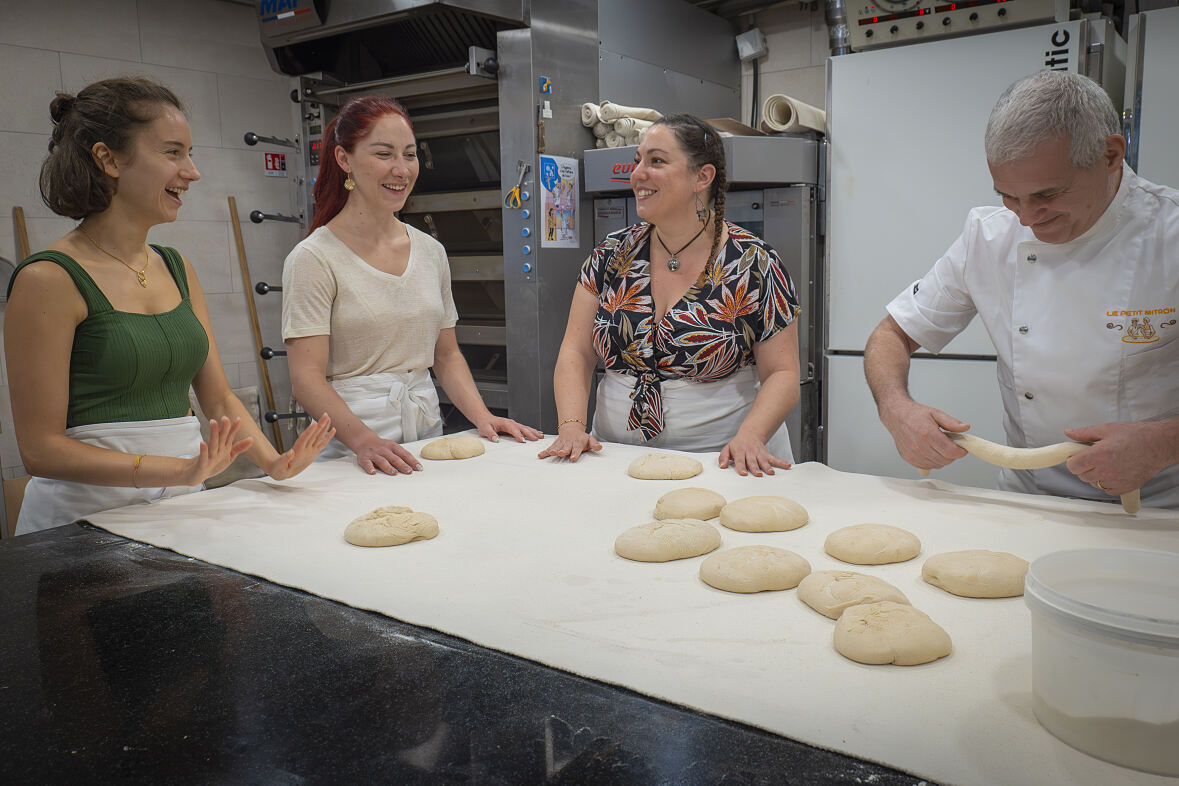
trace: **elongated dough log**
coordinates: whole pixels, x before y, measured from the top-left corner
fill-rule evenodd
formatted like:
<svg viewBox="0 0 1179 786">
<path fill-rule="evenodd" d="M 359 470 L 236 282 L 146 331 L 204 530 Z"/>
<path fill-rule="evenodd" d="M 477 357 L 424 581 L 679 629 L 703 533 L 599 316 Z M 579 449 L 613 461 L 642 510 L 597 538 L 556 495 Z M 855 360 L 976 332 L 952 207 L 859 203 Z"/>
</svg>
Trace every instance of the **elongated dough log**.
<svg viewBox="0 0 1179 786">
<path fill-rule="evenodd" d="M 1016 448 L 992 442 L 968 433 L 943 432 L 953 442 L 977 457 L 989 463 L 1002 467 L 1021 470 L 1031 470 L 1051 467 L 1066 461 L 1074 455 L 1088 448 L 1087 444 L 1072 442 L 1061 443 L 1035 448 Z"/>
<path fill-rule="evenodd" d="M 1029 470 L 1040 469 L 1057 465 L 1088 448 L 1089 444 L 1074 442 L 1067 442 L 1035 448 L 1016 448 L 995 443 L 967 433 L 943 432 L 953 442 L 984 461 L 1003 467 L 1021 470 Z M 1129 514 L 1137 513 L 1140 509 L 1140 491 L 1136 490 L 1120 496 L 1124 511 Z"/>
</svg>

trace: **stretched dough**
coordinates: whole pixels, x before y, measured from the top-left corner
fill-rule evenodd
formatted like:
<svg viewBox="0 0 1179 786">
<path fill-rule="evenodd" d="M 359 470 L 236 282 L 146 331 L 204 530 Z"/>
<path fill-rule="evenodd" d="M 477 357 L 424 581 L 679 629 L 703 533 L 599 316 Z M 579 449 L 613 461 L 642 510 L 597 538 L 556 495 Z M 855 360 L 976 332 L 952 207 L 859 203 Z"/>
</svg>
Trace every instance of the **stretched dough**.
<svg viewBox="0 0 1179 786">
<path fill-rule="evenodd" d="M 858 572 L 837 570 L 813 571 L 798 584 L 798 598 L 816 611 L 832 619 L 838 619 L 844 610 L 852 606 L 888 600 L 900 604 L 909 605 L 909 600 L 898 588 L 879 578 Z"/>
<path fill-rule="evenodd" d="M 431 515 L 420 512 L 414 512 L 410 507 L 396 506 L 383 506 L 375 509 L 355 519 L 346 527 L 344 535 L 347 542 L 358 546 L 373 547 L 394 546 L 421 539 L 432 539 L 439 533 L 438 521 Z"/>
<path fill-rule="evenodd" d="M 747 532 L 770 532 L 794 530 L 806 524 L 810 518 L 807 510 L 800 504 L 788 498 L 779 496 L 751 496 L 726 504 L 720 512 L 720 523 L 730 529 Z"/>
<path fill-rule="evenodd" d="M 703 469 L 702 464 L 697 460 L 687 456 L 658 453 L 647 453 L 635 459 L 628 467 L 628 474 L 632 477 L 640 479 L 669 480 L 680 480 L 690 478 L 701 473 Z"/>
<path fill-rule="evenodd" d="M 922 612 L 911 606 L 885 601 L 848 607 L 841 615 L 835 625 L 834 646 L 839 653 L 856 662 L 867 664 L 917 665 L 933 661 L 951 653 L 952 645 L 948 633 Z"/>
<path fill-rule="evenodd" d="M 618 555 L 631 560 L 647 562 L 663 562 L 694 557 L 713 551 L 721 545 L 720 535 L 715 527 L 702 521 L 693 519 L 671 519 L 635 526 L 625 531 L 615 540 L 615 550 Z"/>
<path fill-rule="evenodd" d="M 468 435 L 454 437 L 444 437 L 426 444 L 421 451 L 421 457 L 425 459 L 436 460 L 468 459 L 485 453 L 485 447 L 482 439 Z"/>
<path fill-rule="evenodd" d="M 812 570 L 809 562 L 801 556 L 789 550 L 763 545 L 753 545 L 729 549 L 711 555 L 702 562 L 700 570 L 700 579 L 713 587 L 730 592 L 751 593 L 792 589 Z"/>
<path fill-rule="evenodd" d="M 726 503 L 725 498 L 717 492 L 702 488 L 690 487 L 669 492 L 660 497 L 655 507 L 654 513 L 655 519 L 662 520 L 676 518 L 689 518 L 705 520 L 717 517 Z"/>
<path fill-rule="evenodd" d="M 1006 468 L 1025 470 L 1041 469 L 1062 463 L 1091 446 L 1083 443 L 1071 442 L 1060 443 L 1036 448 L 1016 448 L 992 442 L 968 433 L 942 432 L 953 442 L 984 461 Z M 1124 511 L 1129 514 L 1135 514 L 1141 509 L 1140 490 L 1136 490 L 1121 495 L 1121 501 Z M 928 476 L 928 471 L 922 470 L 923 476 Z"/>
<path fill-rule="evenodd" d="M 831 556 L 844 562 L 862 565 L 875 565 L 908 561 L 918 555 L 921 547 L 919 539 L 910 532 L 894 526 L 868 523 L 848 526 L 831 533 L 826 539 L 824 549 Z"/>
<path fill-rule="evenodd" d="M 1066 461 L 1074 455 L 1087 449 L 1090 445 L 1074 442 L 1066 442 L 1035 448 L 1016 448 L 989 441 L 968 433 L 942 432 L 953 442 L 977 457 L 989 463 L 1012 469 L 1031 470 L 1054 466 Z"/>
<path fill-rule="evenodd" d="M 922 577 L 927 583 L 959 596 L 975 598 L 994 598 L 1019 596 L 1023 594 L 1025 577 L 1029 566 L 1029 562 L 1009 553 L 984 550 L 965 550 L 934 555 L 925 561 L 922 570 Z"/>
</svg>

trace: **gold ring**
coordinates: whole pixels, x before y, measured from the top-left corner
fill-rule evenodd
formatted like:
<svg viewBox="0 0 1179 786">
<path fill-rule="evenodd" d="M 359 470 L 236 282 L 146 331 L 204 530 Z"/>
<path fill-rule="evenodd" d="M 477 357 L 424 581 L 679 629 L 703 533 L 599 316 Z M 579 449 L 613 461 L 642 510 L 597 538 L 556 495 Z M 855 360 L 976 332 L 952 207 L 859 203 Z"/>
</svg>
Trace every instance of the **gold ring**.
<svg viewBox="0 0 1179 786">
<path fill-rule="evenodd" d="M 1097 480 L 1094 485 L 1099 489 L 1103 491 L 1105 491 L 1106 490 L 1101 481 Z"/>
</svg>

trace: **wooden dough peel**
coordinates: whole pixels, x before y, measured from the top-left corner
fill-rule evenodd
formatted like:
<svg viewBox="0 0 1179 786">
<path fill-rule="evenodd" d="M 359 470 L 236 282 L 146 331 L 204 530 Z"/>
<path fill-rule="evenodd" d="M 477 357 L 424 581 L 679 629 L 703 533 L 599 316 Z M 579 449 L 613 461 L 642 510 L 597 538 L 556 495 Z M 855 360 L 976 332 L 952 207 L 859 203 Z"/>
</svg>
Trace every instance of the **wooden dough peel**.
<svg viewBox="0 0 1179 786">
<path fill-rule="evenodd" d="M 992 442 L 971 434 L 942 431 L 948 438 L 963 449 L 981 459 L 997 466 L 1014 469 L 1029 470 L 1040 469 L 1057 465 L 1088 448 L 1088 444 L 1076 442 L 1066 442 L 1035 448 L 1016 448 Z M 1120 496 L 1124 511 L 1129 514 L 1137 513 L 1140 509 L 1140 490 L 1136 490 Z M 928 476 L 928 470 L 921 470 L 922 477 Z"/>
</svg>

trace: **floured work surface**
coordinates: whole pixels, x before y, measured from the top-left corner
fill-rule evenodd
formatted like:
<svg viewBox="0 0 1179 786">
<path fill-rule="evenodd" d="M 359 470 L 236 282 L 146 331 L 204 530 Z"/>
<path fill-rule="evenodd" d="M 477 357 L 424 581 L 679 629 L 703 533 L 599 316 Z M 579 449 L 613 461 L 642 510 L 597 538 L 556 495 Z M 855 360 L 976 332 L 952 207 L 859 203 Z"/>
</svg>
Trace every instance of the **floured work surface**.
<svg viewBox="0 0 1179 786">
<path fill-rule="evenodd" d="M 629 463 L 648 449 L 611 444 L 573 464 L 536 460 L 539 444 L 500 440 L 478 461 L 432 463 L 411 477 L 367 476 L 348 458 L 317 465 L 290 481 L 245 480 L 224 488 L 91 516 L 90 522 L 121 535 L 470 640 L 476 643 L 949 784 L 1176 784 L 1176 780 L 1138 773 L 1087 756 L 1057 741 L 1032 715 L 1030 619 L 1022 598 L 972 599 L 953 596 L 921 580 L 923 560 L 941 552 L 973 548 L 1008 551 L 1030 561 L 1054 550 L 1089 547 L 1128 547 L 1179 551 L 1179 513 L 1145 509 L 1136 518 L 1125 515 L 1117 501 L 1101 504 L 966 488 L 934 480 L 908 481 L 842 473 L 810 463 L 759 480 L 716 468 L 715 454 L 702 455 L 704 473 L 684 482 L 637 480 L 626 475 Z M 625 529 L 651 520 L 655 502 L 669 490 L 702 486 L 734 499 L 758 494 L 787 496 L 808 508 L 810 523 L 789 532 L 750 533 L 721 529 L 722 549 L 759 543 L 797 551 L 817 570 L 848 568 L 823 552 L 823 541 L 834 529 L 868 520 L 903 527 L 921 538 L 922 553 L 910 562 L 856 568 L 894 584 L 952 636 L 953 653 L 935 662 L 916 667 L 866 666 L 844 659 L 832 647 L 834 622 L 799 602 L 795 590 L 737 595 L 710 588 L 697 577 L 703 557 L 663 563 L 635 563 L 613 554 L 613 541 Z M 363 549 L 344 542 L 343 530 L 351 519 L 383 504 L 430 511 L 439 520 L 439 536 L 391 549 Z"/>
</svg>

